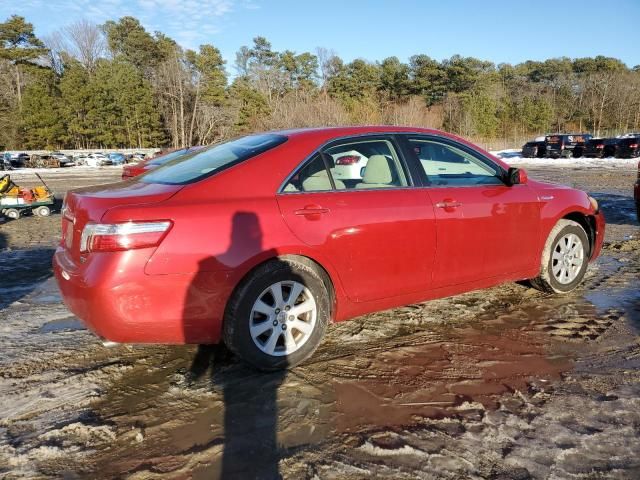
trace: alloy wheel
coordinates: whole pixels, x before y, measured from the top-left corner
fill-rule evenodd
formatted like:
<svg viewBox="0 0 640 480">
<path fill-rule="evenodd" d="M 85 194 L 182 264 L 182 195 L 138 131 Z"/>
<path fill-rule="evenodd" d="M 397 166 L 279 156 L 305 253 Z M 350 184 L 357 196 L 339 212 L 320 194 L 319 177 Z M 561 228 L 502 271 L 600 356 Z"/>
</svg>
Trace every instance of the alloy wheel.
<svg viewBox="0 0 640 480">
<path fill-rule="evenodd" d="M 304 345 L 313 333 L 317 317 L 317 305 L 309 289 L 297 281 L 282 281 L 273 284 L 267 288 L 259 295 L 252 308 L 250 316 L 250 333 L 254 343 L 263 353 L 274 356 L 286 356 L 296 351 Z"/>
<path fill-rule="evenodd" d="M 552 254 L 552 271 L 555 278 L 561 284 L 569 284 L 576 279 L 581 269 L 584 262 L 584 247 L 582 241 L 575 233 L 570 233 L 563 236 L 557 241 Z"/>
</svg>

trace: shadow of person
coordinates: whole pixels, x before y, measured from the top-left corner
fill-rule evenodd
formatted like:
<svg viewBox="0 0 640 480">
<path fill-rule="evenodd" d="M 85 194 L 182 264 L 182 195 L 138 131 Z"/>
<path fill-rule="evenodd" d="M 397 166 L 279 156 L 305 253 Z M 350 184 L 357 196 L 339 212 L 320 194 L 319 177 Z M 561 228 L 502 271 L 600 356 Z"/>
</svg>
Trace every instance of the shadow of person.
<svg viewBox="0 0 640 480">
<path fill-rule="evenodd" d="M 201 378 L 209 371 L 212 389 L 222 392 L 224 407 L 224 433 L 222 458 L 213 462 L 212 470 L 219 473 L 220 479 L 262 479 L 269 480 L 282 478 L 279 471 L 280 449 L 278 445 L 278 390 L 286 376 L 286 370 L 271 372 L 262 372 L 231 359 L 229 352 L 223 344 L 199 346 L 187 375 L 187 381 L 194 382 Z M 207 297 L 213 293 L 207 286 L 210 282 L 210 272 L 215 268 L 234 268 L 250 253 L 257 254 L 263 252 L 270 258 L 277 257 L 274 251 L 263 251 L 262 231 L 257 214 L 250 212 L 236 212 L 232 219 L 232 230 L 229 246 L 225 252 L 200 261 L 198 270 L 187 293 L 183 321 L 185 339 L 192 342 L 195 337 L 189 326 L 193 324 L 188 316 L 200 313 L 200 308 L 206 308 Z M 282 269 L 290 268 L 286 262 L 273 260 Z M 239 322 L 245 319 L 232 319 Z"/>
</svg>

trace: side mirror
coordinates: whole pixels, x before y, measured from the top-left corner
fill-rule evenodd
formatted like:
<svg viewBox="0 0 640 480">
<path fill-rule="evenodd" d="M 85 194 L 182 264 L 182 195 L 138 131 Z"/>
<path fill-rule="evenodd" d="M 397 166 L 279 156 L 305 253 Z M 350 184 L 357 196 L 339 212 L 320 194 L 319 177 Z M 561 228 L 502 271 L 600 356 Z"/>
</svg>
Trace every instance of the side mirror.
<svg viewBox="0 0 640 480">
<path fill-rule="evenodd" d="M 528 180 L 527 174 L 525 170 L 513 167 L 508 170 L 506 177 L 506 182 L 508 186 L 511 186 L 521 184 L 526 184 Z"/>
</svg>

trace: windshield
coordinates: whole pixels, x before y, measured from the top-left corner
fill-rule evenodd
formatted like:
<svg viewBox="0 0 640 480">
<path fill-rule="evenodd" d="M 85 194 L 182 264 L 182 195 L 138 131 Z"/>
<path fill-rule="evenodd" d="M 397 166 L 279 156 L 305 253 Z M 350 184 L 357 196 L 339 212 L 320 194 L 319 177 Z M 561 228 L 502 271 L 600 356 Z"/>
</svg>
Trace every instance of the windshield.
<svg viewBox="0 0 640 480">
<path fill-rule="evenodd" d="M 265 152 L 285 142 L 287 137 L 275 134 L 261 134 L 248 136 L 183 155 L 179 156 L 141 177 L 140 181 L 147 183 L 157 183 L 175 185 L 181 185 L 194 182 L 207 177 L 223 169 Z"/>
</svg>

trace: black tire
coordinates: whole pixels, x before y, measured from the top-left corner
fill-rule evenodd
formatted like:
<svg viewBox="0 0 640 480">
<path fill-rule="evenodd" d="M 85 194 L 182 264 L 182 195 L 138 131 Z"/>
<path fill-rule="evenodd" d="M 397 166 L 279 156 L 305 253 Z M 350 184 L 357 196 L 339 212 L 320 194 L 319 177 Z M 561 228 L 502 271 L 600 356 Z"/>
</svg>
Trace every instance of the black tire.
<svg viewBox="0 0 640 480">
<path fill-rule="evenodd" d="M 534 279 L 530 280 L 531 285 L 539 290 L 549 293 L 568 293 L 575 289 L 583 280 L 587 268 L 591 248 L 588 236 L 582 226 L 576 222 L 569 220 L 561 219 L 554 227 L 551 231 L 547 240 L 542 254 L 540 275 Z M 552 252 L 557 248 L 559 240 L 570 233 L 577 235 L 582 243 L 584 254 L 583 262 L 577 275 L 574 280 L 569 283 L 560 283 L 553 274 L 553 263 Z"/>
<path fill-rule="evenodd" d="M 20 218 L 21 214 L 20 210 L 11 208 L 4 211 L 4 215 L 8 218 L 10 218 L 16 220 Z"/>
<path fill-rule="evenodd" d="M 285 369 L 299 364 L 311 356 L 318 346 L 324 334 L 331 315 L 331 298 L 321 270 L 311 261 L 301 257 L 285 258 L 270 261 L 256 268 L 235 290 L 226 308 L 223 329 L 223 341 L 230 350 L 244 361 L 260 370 L 269 371 Z M 316 303 L 316 318 L 315 325 L 308 338 L 298 349 L 287 355 L 277 356 L 265 353 L 258 347 L 251 336 L 250 329 L 252 311 L 254 304 L 261 294 L 270 286 L 283 281 L 296 281 L 308 289 Z"/>
<path fill-rule="evenodd" d="M 51 210 L 49 207 L 45 206 L 40 206 L 33 210 L 33 212 L 36 216 L 41 217 L 47 217 L 51 215 Z"/>
</svg>

